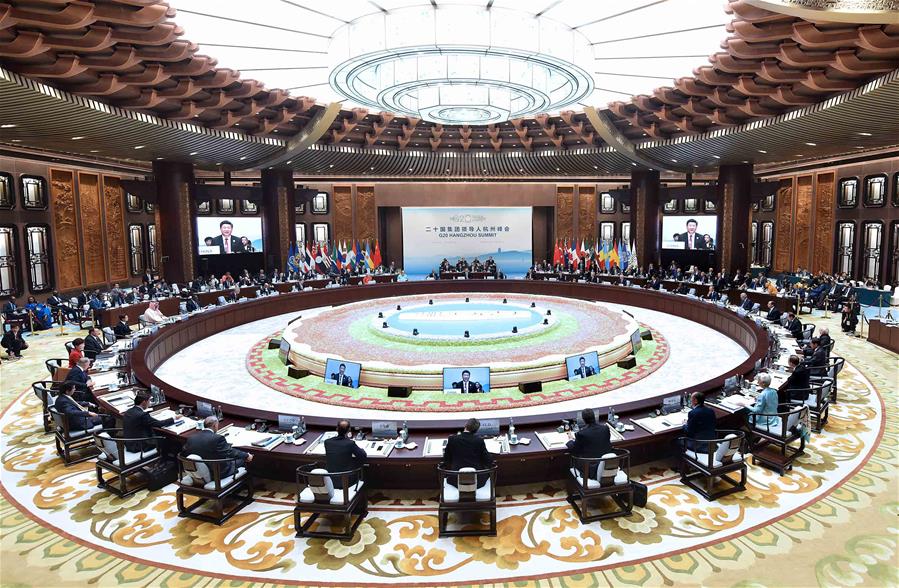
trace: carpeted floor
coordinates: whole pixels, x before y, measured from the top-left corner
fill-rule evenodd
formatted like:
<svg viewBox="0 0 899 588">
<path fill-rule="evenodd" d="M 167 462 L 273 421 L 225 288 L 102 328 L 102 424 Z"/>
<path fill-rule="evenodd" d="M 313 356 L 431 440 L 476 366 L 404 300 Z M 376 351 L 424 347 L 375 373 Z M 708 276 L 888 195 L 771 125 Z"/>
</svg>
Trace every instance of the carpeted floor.
<svg viewBox="0 0 899 588">
<path fill-rule="evenodd" d="M 437 539 L 434 497 L 425 492 L 399 496 L 375 493 L 369 515 L 351 542 L 294 539 L 292 525 L 293 487 L 268 483 L 253 504 L 221 528 L 176 517 L 173 487 L 120 500 L 96 489 L 90 462 L 64 468 L 52 449 L 52 438 L 39 428 L 38 407 L 29 383 L 46 377 L 43 359 L 62 356 L 63 343 L 74 334 L 45 333 L 31 338 L 27 359 L 0 367 L 1 430 L 0 583 L 4 586 L 240 586 L 253 581 L 275 584 L 426 585 L 513 583 L 509 585 L 584 586 L 622 585 L 791 586 L 899 586 L 899 523 L 899 449 L 898 356 L 839 333 L 837 319 L 811 318 L 813 322 L 829 325 L 836 342 L 835 353 L 848 359 L 840 381 L 840 400 L 823 435 L 815 435 L 805 455 L 792 473 L 782 477 L 751 465 L 748 491 L 711 504 L 682 487 L 667 463 L 655 463 L 631 473 L 650 485 L 650 502 L 631 516 L 582 526 L 566 503 L 560 482 L 523 488 L 501 488 L 500 531 L 496 538 Z"/>
</svg>

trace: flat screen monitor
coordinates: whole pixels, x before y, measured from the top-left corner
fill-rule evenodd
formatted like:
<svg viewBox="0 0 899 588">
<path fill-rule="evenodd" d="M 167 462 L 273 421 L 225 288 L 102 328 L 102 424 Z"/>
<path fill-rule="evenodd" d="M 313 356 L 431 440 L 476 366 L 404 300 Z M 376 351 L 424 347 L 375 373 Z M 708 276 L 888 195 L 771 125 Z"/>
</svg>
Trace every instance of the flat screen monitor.
<svg viewBox="0 0 899 588">
<path fill-rule="evenodd" d="M 199 418 L 203 418 L 215 415 L 214 407 L 211 403 L 204 401 L 197 401 L 196 406 L 196 413 Z"/>
<path fill-rule="evenodd" d="M 287 339 L 281 338 L 279 346 L 279 359 L 283 364 L 287 365 L 289 361 L 290 343 Z"/>
<path fill-rule="evenodd" d="M 300 427 L 301 421 L 301 416 L 278 414 L 278 429 L 285 432 L 291 431 L 294 426 Z"/>
<path fill-rule="evenodd" d="M 631 334 L 631 340 L 633 353 L 635 356 L 642 347 L 642 334 L 639 328 Z"/>
<path fill-rule="evenodd" d="M 396 421 L 372 421 L 372 436 L 378 438 L 385 439 L 392 438 L 397 436 L 398 426 Z"/>
<path fill-rule="evenodd" d="M 665 215 L 662 220 L 662 249 L 681 250 L 714 251 L 717 244 L 717 215 Z"/>
<path fill-rule="evenodd" d="M 600 368 L 598 360 L 598 354 L 595 350 L 581 354 L 570 356 L 566 358 L 566 363 L 567 377 L 569 381 L 582 379 L 594 376 L 600 374 Z"/>
<path fill-rule="evenodd" d="M 262 252 L 262 220 L 258 217 L 197 217 L 197 243 L 198 253 L 202 256 Z"/>
<path fill-rule="evenodd" d="M 445 393 L 476 393 L 489 392 L 490 388 L 490 367 L 461 367 L 457 368 L 443 368 L 443 388 Z"/>
<path fill-rule="evenodd" d="M 358 388 L 361 369 L 361 364 L 332 358 L 329 358 L 326 363 L 324 379 L 326 383 L 341 386 L 353 388 Z"/>
<path fill-rule="evenodd" d="M 497 437 L 500 433 L 500 419 L 485 419 L 480 421 L 480 427 L 477 434 L 484 437 Z"/>
</svg>

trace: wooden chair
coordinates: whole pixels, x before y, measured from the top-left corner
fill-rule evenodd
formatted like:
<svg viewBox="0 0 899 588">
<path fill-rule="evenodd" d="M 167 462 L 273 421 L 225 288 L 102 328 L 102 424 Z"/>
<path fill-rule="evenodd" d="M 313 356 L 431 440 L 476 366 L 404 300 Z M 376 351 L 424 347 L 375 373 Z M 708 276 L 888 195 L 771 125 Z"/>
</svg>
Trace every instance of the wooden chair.
<svg viewBox="0 0 899 588">
<path fill-rule="evenodd" d="M 808 417 L 809 407 L 804 405 L 780 404 L 776 414 L 751 413 L 747 415 L 749 429 L 751 433 L 750 444 L 753 455 L 754 461 L 783 475 L 786 471 L 791 470 L 795 459 L 804 454 L 805 435 L 799 426 Z M 778 417 L 775 421 L 769 424 L 766 417 Z M 793 444 L 799 442 L 798 448 Z"/>
<path fill-rule="evenodd" d="M 186 455 L 178 455 L 178 475 L 176 497 L 179 516 L 191 518 L 220 525 L 253 501 L 253 492 L 252 479 L 245 467 L 239 467 L 237 458 L 215 459 L 203 459 L 196 454 Z M 214 502 L 217 516 L 196 512 L 196 509 L 208 501 Z M 239 503 L 230 510 L 225 511 L 224 499 L 236 499 Z M 184 496 L 198 498 L 189 508 L 184 503 Z M 232 473 L 227 476 L 222 476 L 224 469 L 229 463 L 232 467 Z"/>
<path fill-rule="evenodd" d="M 437 467 L 440 490 L 438 509 L 438 535 L 442 537 L 455 536 L 496 535 L 496 497 L 495 488 L 497 468 L 496 464 L 484 469 L 464 468 L 457 470 L 449 470 L 441 462 Z M 482 513 L 487 512 L 489 516 L 488 528 L 477 528 L 463 527 L 459 529 L 449 529 L 449 514 Z M 484 480 L 484 484 L 478 485 L 479 477 Z M 455 480 L 455 485 L 451 484 Z"/>
<path fill-rule="evenodd" d="M 598 458 L 589 458 L 570 456 L 570 466 L 567 478 L 568 492 L 567 499 L 583 524 L 603 519 L 630 515 L 633 509 L 633 487 L 629 478 L 630 452 L 624 449 L 615 448 L 610 452 Z M 611 511 L 601 511 L 591 515 L 588 508 L 590 501 L 605 498 L 611 498 L 618 508 Z"/>
<path fill-rule="evenodd" d="M 54 424 L 55 444 L 57 452 L 67 466 L 89 460 L 97 456 L 98 452 L 93 442 L 92 434 L 102 431 L 103 425 L 99 424 L 87 430 L 74 430 L 70 428 L 68 415 L 59 412 L 51 405 L 49 412 Z M 71 457 L 73 452 L 84 453 L 78 458 Z"/>
<path fill-rule="evenodd" d="M 836 404 L 837 400 L 837 391 L 838 377 L 845 365 L 845 359 L 838 356 L 829 356 L 827 365 L 823 367 L 810 368 L 810 379 L 814 384 L 828 378 L 831 382 L 830 401 Z"/>
<path fill-rule="evenodd" d="M 695 440 L 680 436 L 677 441 L 681 451 L 681 483 L 685 484 L 710 501 L 716 500 L 720 497 L 745 490 L 747 475 L 747 466 L 744 459 L 745 434 L 743 431 L 719 430 L 719 438 L 711 440 Z M 724 487 L 717 489 L 715 487 L 719 480 L 725 483 Z M 731 477 L 734 472 L 739 472 L 739 479 Z"/>
<path fill-rule="evenodd" d="M 296 471 L 297 491 L 297 500 L 294 512 L 296 536 L 321 537 L 339 539 L 351 539 L 359 525 L 367 514 L 367 499 L 362 466 L 352 470 L 337 472 L 329 472 L 315 463 L 298 467 Z M 320 515 L 338 515 L 343 522 L 344 533 L 337 533 L 330 524 L 325 529 L 317 528 L 313 530 L 312 526 Z M 340 488 L 335 487 L 334 479 L 340 480 Z M 309 513 L 309 517 L 303 522 L 303 513 Z"/>
<path fill-rule="evenodd" d="M 68 368 L 68 358 L 64 359 L 49 359 L 45 361 L 45 366 L 50 374 L 52 380 L 57 381 L 61 381 L 59 377 L 58 378 L 58 373 L 61 368 L 66 369 Z"/>
<path fill-rule="evenodd" d="M 803 389 L 795 389 L 790 391 L 791 396 L 795 394 L 800 395 L 808 395 L 806 400 L 791 400 L 791 404 L 799 406 L 804 405 L 809 407 L 809 414 L 811 419 L 813 431 L 820 433 L 828 421 L 829 415 L 829 406 L 832 394 L 833 380 L 830 378 L 820 378 L 815 380 L 809 388 Z"/>
<path fill-rule="evenodd" d="M 32 383 L 33 391 L 42 404 L 42 420 L 45 433 L 49 433 L 52 429 L 53 420 L 49 410 L 55 401 L 59 388 L 60 383 L 55 381 L 40 381 Z"/>
<path fill-rule="evenodd" d="M 99 488 L 103 488 L 120 497 L 125 497 L 147 487 L 149 481 L 146 477 L 136 485 L 128 486 L 129 477 L 134 475 L 144 468 L 157 462 L 161 459 L 161 437 L 133 438 L 121 438 L 122 429 L 106 429 L 93 434 L 94 442 L 99 452 L 96 464 L 96 474 Z M 125 444 L 129 442 L 151 443 L 153 447 L 135 452 L 129 451 Z M 113 477 L 107 479 L 102 476 L 104 471 L 113 473 Z"/>
<path fill-rule="evenodd" d="M 809 323 L 804 323 L 801 338 L 797 343 L 802 344 L 809 344 L 813 336 L 816 326 L 815 324 Z"/>
</svg>

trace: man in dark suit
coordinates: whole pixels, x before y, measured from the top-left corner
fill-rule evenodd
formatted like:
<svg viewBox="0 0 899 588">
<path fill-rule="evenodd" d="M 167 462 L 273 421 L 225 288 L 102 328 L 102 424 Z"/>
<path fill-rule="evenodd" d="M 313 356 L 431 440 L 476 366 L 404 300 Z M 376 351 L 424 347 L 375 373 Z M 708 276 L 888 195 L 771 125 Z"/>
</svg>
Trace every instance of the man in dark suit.
<svg viewBox="0 0 899 588">
<path fill-rule="evenodd" d="M 819 337 L 814 337 L 811 341 L 811 355 L 805 362 L 809 367 L 812 374 L 818 376 L 826 376 L 827 358 L 826 350 L 821 346 Z"/>
<path fill-rule="evenodd" d="M 102 417 L 91 411 L 81 403 L 77 402 L 72 396 L 75 391 L 75 384 L 68 382 L 64 382 L 60 387 L 60 391 L 54 403 L 54 408 L 59 412 L 67 416 L 70 431 L 81 431 L 88 430 L 103 422 Z"/>
<path fill-rule="evenodd" d="M 113 330 L 117 338 L 126 338 L 131 335 L 132 332 L 128 323 L 128 317 L 125 313 L 118 316 L 119 322 L 114 326 Z"/>
<path fill-rule="evenodd" d="M 153 429 L 171 426 L 174 422 L 174 418 L 159 420 L 152 417 L 147 411 L 150 400 L 150 395 L 142 391 L 135 394 L 134 405 L 122 414 L 123 426 L 123 439 L 140 439 L 154 436 Z M 156 447 L 156 443 L 146 440 L 141 441 L 126 441 L 125 445 L 127 450 L 132 452 L 145 451 Z"/>
<path fill-rule="evenodd" d="M 710 408 L 705 406 L 705 395 L 700 392 L 694 392 L 691 396 L 691 409 L 688 415 L 687 421 L 683 426 L 684 433 L 688 439 L 686 449 L 701 453 L 706 453 L 709 444 L 700 442 L 716 438 L 716 420 L 714 411 Z"/>
<path fill-rule="evenodd" d="M 706 249 L 707 247 L 705 239 L 705 235 L 697 232 L 698 223 L 695 219 L 691 218 L 687 220 L 686 225 L 687 230 L 683 233 L 675 234 L 674 239 L 676 241 L 685 242 L 685 249 L 694 250 Z"/>
<path fill-rule="evenodd" d="M 103 341 L 100 329 L 96 327 L 89 329 L 89 335 L 84 340 L 84 355 L 91 360 L 95 360 L 98 354 L 104 350 L 109 346 Z"/>
<path fill-rule="evenodd" d="M 237 460 L 224 463 L 221 468 L 221 477 L 225 478 L 235 473 L 237 468 L 242 467 L 253 460 L 253 456 L 244 451 L 232 447 L 222 435 L 218 434 L 219 422 L 215 416 L 209 416 L 204 419 L 204 429 L 189 437 L 181 453 L 186 456 L 194 454 L 199 456 L 203 459 L 232 459 Z"/>
<path fill-rule="evenodd" d="M 593 366 L 587 366 L 586 363 L 585 357 L 579 357 L 579 365 L 573 373 L 581 378 L 592 377 L 595 373 Z"/>
<path fill-rule="evenodd" d="M 326 469 L 330 472 L 339 472 L 353 470 L 366 463 L 367 457 L 365 452 L 349 435 L 351 427 L 349 420 L 340 420 L 338 424 L 336 437 L 325 440 Z M 341 477 L 331 477 L 332 481 L 335 488 L 343 488 Z M 352 476 L 349 481 L 353 484 L 357 481 Z"/>
<path fill-rule="evenodd" d="M 790 333 L 792 337 L 798 340 L 802 340 L 802 335 L 803 327 L 801 321 L 796 317 L 795 313 L 791 311 L 792 312 L 788 312 L 788 322 L 786 328 Z"/>
<path fill-rule="evenodd" d="M 461 374 L 461 381 L 452 383 L 453 388 L 461 391 L 461 393 L 479 393 L 483 392 L 482 385 L 479 383 L 470 381 L 471 374 L 469 370 L 463 370 Z"/>
<path fill-rule="evenodd" d="M 444 450 L 443 463 L 448 469 L 457 470 L 468 467 L 478 470 L 492 466 L 494 460 L 488 451 L 484 440 L 476 434 L 480 427 L 480 423 L 476 418 L 472 418 L 467 421 L 462 433 L 450 437 Z M 484 485 L 489 476 L 481 475 L 478 479 L 478 486 Z M 447 480 L 451 485 L 456 486 L 456 480 L 449 476 Z"/>
<path fill-rule="evenodd" d="M 20 359 L 22 350 L 27 349 L 28 345 L 22 336 L 21 332 L 21 328 L 19 324 L 13 324 L 8 332 L 5 333 L 0 341 L 0 346 L 6 349 L 10 360 L 15 360 Z"/>
<path fill-rule="evenodd" d="M 810 386 L 810 372 L 797 355 L 792 355 L 787 359 L 792 371 L 790 375 L 779 391 L 779 402 L 783 403 L 787 403 L 794 400 L 799 401 L 805 401 L 808 397 L 808 389 Z"/>
<path fill-rule="evenodd" d="M 567 442 L 567 447 L 573 456 L 587 458 L 598 458 L 612 451 L 610 430 L 606 424 L 596 424 L 596 417 L 593 409 L 584 409 L 581 413 L 581 418 L 586 425 L 575 434 L 569 433 L 571 439 Z M 590 477 L 595 477 L 597 469 L 597 464 L 591 464 L 589 473 Z"/>
<path fill-rule="evenodd" d="M 331 373 L 331 379 L 335 381 L 336 385 L 340 386 L 351 387 L 353 386 L 352 379 L 351 377 L 345 374 L 346 369 L 346 365 L 343 363 L 341 363 L 337 373 Z"/>
<path fill-rule="evenodd" d="M 744 291 L 740 295 L 740 308 L 746 311 L 751 311 L 754 305 L 752 301 Z"/>
<path fill-rule="evenodd" d="M 714 302 L 718 302 L 721 298 L 720 293 L 716 290 L 714 286 L 710 286 L 708 291 L 704 298 Z"/>
<path fill-rule="evenodd" d="M 244 248 L 240 239 L 232 234 L 233 230 L 233 224 L 227 220 L 220 221 L 220 234 L 212 239 L 212 245 L 219 247 L 219 254 L 240 253 L 244 253 Z"/>
<path fill-rule="evenodd" d="M 770 321 L 777 322 L 781 319 L 782 313 L 780 310 L 775 307 L 774 301 L 769 301 L 767 305 L 768 310 L 765 318 Z"/>
<path fill-rule="evenodd" d="M 47 300 L 47 303 L 51 308 L 55 317 L 61 312 L 71 321 L 77 321 L 78 317 L 78 313 L 76 309 L 71 308 L 67 301 L 59 295 L 58 291 L 54 290 L 51 295 Z"/>
<path fill-rule="evenodd" d="M 89 368 L 91 360 L 83 356 L 72 369 L 71 368 L 65 379 L 65 383 L 73 383 L 77 391 L 76 398 L 81 401 L 85 400 L 89 402 L 95 403 L 95 399 L 91 390 L 94 384 L 87 372 Z"/>
</svg>

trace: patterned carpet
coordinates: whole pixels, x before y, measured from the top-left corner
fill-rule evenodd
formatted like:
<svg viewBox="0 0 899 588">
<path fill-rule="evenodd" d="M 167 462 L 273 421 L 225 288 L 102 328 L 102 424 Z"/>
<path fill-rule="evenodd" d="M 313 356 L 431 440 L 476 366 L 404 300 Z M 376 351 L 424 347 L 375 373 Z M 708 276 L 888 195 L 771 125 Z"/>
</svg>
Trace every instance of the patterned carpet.
<svg viewBox="0 0 899 588">
<path fill-rule="evenodd" d="M 502 583 L 518 586 L 693 585 L 722 586 L 899 586 L 899 523 L 897 356 L 838 334 L 835 352 L 849 360 L 840 380 L 840 403 L 831 410 L 831 422 L 824 433 L 815 436 L 794 471 L 783 477 L 751 465 L 747 491 L 710 504 L 679 484 L 668 463 L 655 463 L 631 472 L 650 486 L 650 503 L 630 516 L 581 526 L 564 500 L 562 484 L 553 481 L 541 486 L 500 488 L 499 533 L 496 537 L 437 539 L 433 493 L 373 494 L 370 513 L 352 541 L 294 539 L 292 524 L 293 487 L 268 483 L 251 506 L 221 527 L 176 517 L 173 487 L 120 500 L 96 489 L 90 462 L 64 468 L 38 423 L 38 403 L 28 388 L 31 382 L 46 377 L 42 359 L 61 355 L 62 343 L 73 336 L 50 333 L 32 337 L 28 359 L 1 367 L 3 415 L 0 422 L 2 564 L 0 582 L 3 586 L 242 586 L 253 581 L 282 585 L 432 585 Z M 835 326 L 835 320 L 815 319 Z"/>
</svg>

